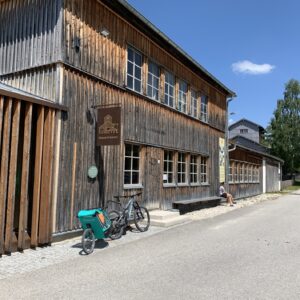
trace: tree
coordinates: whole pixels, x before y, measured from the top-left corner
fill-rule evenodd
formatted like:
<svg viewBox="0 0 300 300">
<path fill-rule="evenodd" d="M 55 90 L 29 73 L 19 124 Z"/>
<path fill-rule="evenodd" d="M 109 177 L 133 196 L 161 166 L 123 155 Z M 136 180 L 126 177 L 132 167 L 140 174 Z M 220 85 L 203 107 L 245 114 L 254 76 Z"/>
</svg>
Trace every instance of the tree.
<svg viewBox="0 0 300 300">
<path fill-rule="evenodd" d="M 283 174 L 293 173 L 300 168 L 300 82 L 296 80 L 292 79 L 285 84 L 284 99 L 277 100 L 277 107 L 267 129 L 267 140 L 271 148 L 271 154 L 282 158 L 285 162 L 283 166 Z"/>
</svg>

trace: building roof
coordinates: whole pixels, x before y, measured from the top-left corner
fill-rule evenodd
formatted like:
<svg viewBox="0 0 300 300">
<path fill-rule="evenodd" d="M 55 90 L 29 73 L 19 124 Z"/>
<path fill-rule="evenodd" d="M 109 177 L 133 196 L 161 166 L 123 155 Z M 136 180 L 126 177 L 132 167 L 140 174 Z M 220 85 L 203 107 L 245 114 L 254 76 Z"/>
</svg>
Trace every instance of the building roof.
<svg viewBox="0 0 300 300">
<path fill-rule="evenodd" d="M 239 124 L 240 123 L 244 122 L 249 123 L 259 128 L 259 130 L 265 132 L 265 128 L 262 126 L 256 123 L 245 118 L 243 118 L 239 120 L 234 123 L 231 124 L 228 128 L 230 131 L 231 129 L 231 128 Z"/>
<path fill-rule="evenodd" d="M 4 96 L 29 102 L 42 105 L 49 107 L 67 111 L 68 109 L 66 106 L 58 104 L 48 99 L 37 96 L 20 89 L 18 89 L 9 85 L 0 82 L 0 96 Z"/>
<path fill-rule="evenodd" d="M 244 137 L 246 136 L 237 135 L 233 137 L 230 140 L 234 142 L 234 143 L 238 145 L 242 145 L 249 148 L 269 154 L 269 148 L 248 138 Z"/>
<path fill-rule="evenodd" d="M 237 147 L 246 150 L 250 151 L 263 156 L 266 157 L 270 158 L 279 162 L 283 164 L 284 162 L 285 161 L 281 159 L 266 152 L 260 150 L 256 148 L 256 149 L 245 145 L 237 142 L 233 140 L 231 140 L 229 141 Z"/>
<path fill-rule="evenodd" d="M 211 84 L 217 88 L 221 89 L 227 96 L 232 97 L 236 97 L 236 94 L 222 83 L 201 65 L 196 61 L 180 47 L 162 32 L 153 24 L 141 14 L 125 0 L 100 0 L 137 28 L 142 32 L 153 39 L 156 43 L 165 49 L 173 56 L 177 58 L 195 72 Z"/>
</svg>

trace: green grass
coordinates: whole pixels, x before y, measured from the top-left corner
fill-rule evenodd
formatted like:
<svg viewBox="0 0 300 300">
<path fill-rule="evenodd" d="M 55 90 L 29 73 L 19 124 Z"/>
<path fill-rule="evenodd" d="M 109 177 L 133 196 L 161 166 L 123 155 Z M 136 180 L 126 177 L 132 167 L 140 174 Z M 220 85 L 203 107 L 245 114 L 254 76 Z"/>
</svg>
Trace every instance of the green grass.
<svg viewBox="0 0 300 300">
<path fill-rule="evenodd" d="M 287 187 L 283 190 L 280 192 L 285 193 L 292 192 L 300 189 L 300 181 L 295 181 L 294 185 Z"/>
</svg>

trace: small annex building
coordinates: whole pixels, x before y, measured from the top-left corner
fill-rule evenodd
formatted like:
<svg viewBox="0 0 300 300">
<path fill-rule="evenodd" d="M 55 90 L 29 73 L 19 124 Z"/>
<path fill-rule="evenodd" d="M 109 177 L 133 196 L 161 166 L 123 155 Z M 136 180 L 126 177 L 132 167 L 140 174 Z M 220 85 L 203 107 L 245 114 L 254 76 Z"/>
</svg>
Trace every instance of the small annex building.
<svg viewBox="0 0 300 300">
<path fill-rule="evenodd" d="M 265 130 L 263 127 L 253 122 L 246 119 L 242 119 L 229 126 L 229 135 L 231 147 L 229 150 L 229 176 L 228 180 L 229 184 L 229 189 L 235 198 L 240 198 L 270 192 L 276 192 L 281 190 L 282 168 L 283 160 L 277 157 L 271 156 L 267 147 L 261 144 Z"/>
<path fill-rule="evenodd" d="M 78 210 L 103 206 L 115 195 L 127 194 L 142 191 L 141 201 L 150 209 L 171 209 L 174 201 L 217 196 L 219 184 L 225 177 L 224 151 L 227 99 L 232 98 L 235 94 L 140 14 L 124 0 L 0 0 L 0 95 L 0 170 L 1 174 L 0 193 L 0 254 L 51 243 L 52 237 L 79 229 L 80 225 L 76 217 Z"/>
</svg>

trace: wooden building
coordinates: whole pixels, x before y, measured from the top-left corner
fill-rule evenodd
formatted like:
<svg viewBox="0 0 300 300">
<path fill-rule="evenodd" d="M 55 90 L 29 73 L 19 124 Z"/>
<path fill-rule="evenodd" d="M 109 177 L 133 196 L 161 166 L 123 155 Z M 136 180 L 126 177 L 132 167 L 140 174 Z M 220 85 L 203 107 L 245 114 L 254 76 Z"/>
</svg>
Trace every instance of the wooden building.
<svg viewBox="0 0 300 300">
<path fill-rule="evenodd" d="M 260 194 L 268 192 L 276 192 L 281 190 L 282 165 L 284 162 L 280 158 L 270 155 L 268 148 L 260 143 L 265 130 L 263 127 L 251 121 L 244 119 L 242 119 L 229 126 L 229 134 L 233 148 L 229 152 L 229 157 L 230 161 L 229 166 L 229 174 L 228 179 L 229 185 L 229 189 L 235 198 L 241 198 Z"/>
<path fill-rule="evenodd" d="M 224 172 L 220 163 L 220 146 L 224 141 L 227 99 L 236 95 L 123 0 L 0 0 L 0 80 L 3 84 L 0 93 L 1 179 L 0 254 L 40 244 L 51 243 L 51 235 L 77 230 L 80 225 L 76 218 L 78 210 L 102 206 L 115 195 L 143 191 L 141 199 L 149 209 L 170 209 L 174 200 L 202 198 L 216 195 Z M 94 174 L 88 173 L 92 165 Z M 117 137 L 109 136 L 116 133 Z"/>
</svg>

